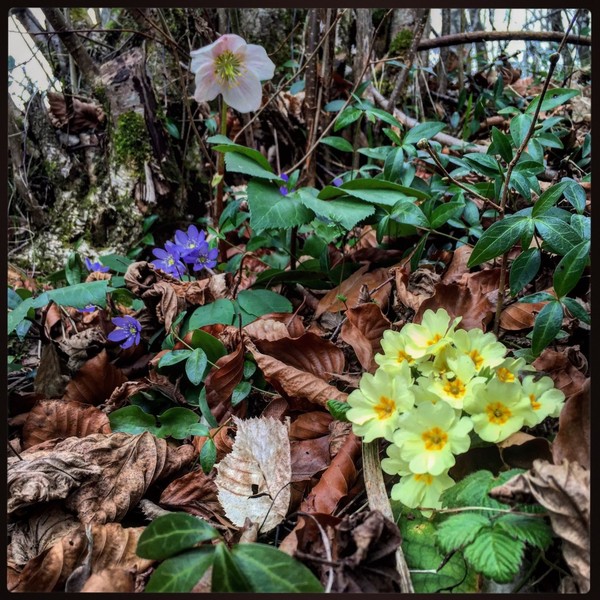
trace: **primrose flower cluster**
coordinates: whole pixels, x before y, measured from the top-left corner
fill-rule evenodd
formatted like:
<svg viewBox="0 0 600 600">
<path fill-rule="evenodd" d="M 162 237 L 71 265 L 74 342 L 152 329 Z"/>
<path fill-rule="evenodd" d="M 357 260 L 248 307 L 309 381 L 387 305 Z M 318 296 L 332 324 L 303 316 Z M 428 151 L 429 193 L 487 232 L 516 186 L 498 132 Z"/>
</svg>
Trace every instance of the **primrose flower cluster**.
<svg viewBox="0 0 600 600">
<path fill-rule="evenodd" d="M 210 248 L 204 231 L 198 231 L 197 227 L 193 224 L 188 227 L 187 232 L 177 230 L 174 237 L 175 241 L 166 241 L 164 248 L 156 248 L 152 251 L 157 260 L 151 261 L 154 266 L 179 279 L 187 273 L 190 265 L 194 271 L 214 268 L 217 263 L 218 248 Z"/>
<path fill-rule="evenodd" d="M 400 482 L 394 485 L 390 496 L 409 507 L 441 508 L 440 494 L 455 483 L 447 473 L 456 462 L 455 456 L 469 450 L 473 433 L 486 442 L 499 443 L 525 426 L 534 426 L 549 416 L 558 417 L 564 402 L 564 394 L 555 388 L 551 377 L 538 378 L 535 369 L 522 358 L 506 358 L 507 348 L 491 333 L 485 333 L 480 329 L 456 330 L 461 317 L 452 320 L 444 308 L 435 312 L 426 310 L 421 324 L 407 324 L 399 331 L 385 330 L 381 344 L 384 354 L 376 354 L 375 360 L 379 367 L 374 374 L 366 373 L 362 376 L 358 389 L 349 394 L 347 418 L 353 423 L 353 431 L 367 442 L 382 437 L 391 442 L 381 466 L 386 473 L 401 476 Z"/>
</svg>

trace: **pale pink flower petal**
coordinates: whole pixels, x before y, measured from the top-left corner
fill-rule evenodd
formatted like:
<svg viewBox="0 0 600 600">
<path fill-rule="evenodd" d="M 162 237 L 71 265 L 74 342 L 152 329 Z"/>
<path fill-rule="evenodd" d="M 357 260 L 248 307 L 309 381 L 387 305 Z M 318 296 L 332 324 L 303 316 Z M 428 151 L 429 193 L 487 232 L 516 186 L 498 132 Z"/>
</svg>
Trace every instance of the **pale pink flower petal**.
<svg viewBox="0 0 600 600">
<path fill-rule="evenodd" d="M 204 65 L 201 69 L 196 72 L 195 80 L 196 86 L 194 97 L 197 102 L 205 102 L 215 99 L 222 90 L 214 75 L 212 63 L 209 63 Z"/>
<path fill-rule="evenodd" d="M 243 47 L 247 45 L 245 40 L 241 37 L 235 34 L 225 34 L 216 41 L 222 45 L 219 48 L 219 53 L 228 50 L 235 53 L 236 52 Z"/>
<path fill-rule="evenodd" d="M 259 110 L 262 98 L 262 86 L 258 78 L 252 73 L 247 71 L 236 80 L 236 85 L 222 90 L 224 99 L 227 104 L 242 113 Z"/>
<path fill-rule="evenodd" d="M 261 46 L 252 44 L 246 46 L 245 59 L 245 64 L 246 68 L 257 76 L 259 80 L 270 80 L 274 75 L 275 65 L 268 56 L 265 49 Z"/>
</svg>

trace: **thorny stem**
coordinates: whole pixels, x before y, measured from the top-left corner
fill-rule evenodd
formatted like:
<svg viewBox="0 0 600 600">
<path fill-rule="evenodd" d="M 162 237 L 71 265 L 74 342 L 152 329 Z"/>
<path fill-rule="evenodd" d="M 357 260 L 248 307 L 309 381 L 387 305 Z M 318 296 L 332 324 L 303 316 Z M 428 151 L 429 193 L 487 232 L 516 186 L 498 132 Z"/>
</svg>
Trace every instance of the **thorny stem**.
<svg viewBox="0 0 600 600">
<path fill-rule="evenodd" d="M 499 210 L 499 220 L 503 220 L 509 191 L 509 185 L 513 171 L 521 156 L 533 135 L 540 112 L 543 101 L 565 43 L 569 33 L 580 11 L 578 10 L 571 21 L 562 39 L 557 51 L 550 56 L 550 67 L 532 119 L 530 127 L 527 133 L 508 166 L 506 173 Z M 497 303 L 493 330 L 494 334 L 498 337 L 506 283 L 506 275 L 508 260 L 508 250 L 503 254 L 499 279 Z"/>
</svg>

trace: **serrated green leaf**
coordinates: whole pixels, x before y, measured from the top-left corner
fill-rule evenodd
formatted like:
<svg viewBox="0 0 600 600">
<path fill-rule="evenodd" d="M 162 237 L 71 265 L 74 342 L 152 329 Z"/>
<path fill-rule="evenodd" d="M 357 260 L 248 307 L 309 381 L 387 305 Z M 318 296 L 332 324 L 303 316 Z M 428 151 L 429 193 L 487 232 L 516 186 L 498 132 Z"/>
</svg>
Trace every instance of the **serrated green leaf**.
<svg viewBox="0 0 600 600">
<path fill-rule="evenodd" d="M 199 457 L 201 466 L 204 472 L 204 473 L 208 474 L 213 467 L 216 460 L 216 447 L 214 441 L 210 438 L 208 438 L 203 445 Z"/>
<path fill-rule="evenodd" d="M 320 143 L 330 146 L 340 151 L 352 153 L 354 149 L 352 145 L 349 141 L 344 138 L 337 136 L 331 136 L 321 139 Z"/>
<path fill-rule="evenodd" d="M 252 589 L 249 582 L 239 569 L 230 552 L 224 543 L 219 543 L 215 549 L 212 576 L 211 592 L 251 592 Z"/>
<path fill-rule="evenodd" d="M 564 193 L 565 189 L 571 185 L 567 182 L 561 182 L 547 189 L 536 201 L 532 210 L 532 218 L 542 214 L 557 203 Z"/>
<path fill-rule="evenodd" d="M 560 302 L 555 300 L 544 306 L 535 319 L 533 331 L 531 348 L 534 355 L 539 356 L 541 353 L 556 336 L 560 330 L 562 324 L 563 314 L 563 308 Z"/>
<path fill-rule="evenodd" d="M 159 369 L 165 367 L 174 365 L 188 359 L 192 352 L 188 349 L 178 349 L 170 352 L 162 356 L 159 361 L 157 365 Z"/>
<path fill-rule="evenodd" d="M 197 308 L 190 316 L 188 330 L 198 329 L 206 325 L 217 324 L 222 324 L 231 325 L 234 323 L 235 309 L 233 303 L 227 299 L 218 299 L 213 302 Z"/>
<path fill-rule="evenodd" d="M 250 591 L 258 593 L 300 593 L 323 592 L 323 587 L 319 581 L 307 567 L 289 555 L 271 546 L 253 543 L 235 545 L 231 552 L 231 556 L 237 569 L 248 583 Z"/>
<path fill-rule="evenodd" d="M 495 257 L 499 256 L 511 248 L 524 232 L 527 226 L 527 217 L 507 217 L 492 224 L 483 234 L 476 244 L 469 259 L 467 266 L 470 268 Z"/>
<path fill-rule="evenodd" d="M 229 152 L 225 154 L 225 164 L 228 172 L 233 172 L 240 173 L 263 179 L 270 180 L 278 179 L 278 176 L 273 173 L 272 169 L 268 170 L 250 158 L 237 152 Z"/>
<path fill-rule="evenodd" d="M 509 277 L 510 294 L 514 296 L 524 288 L 537 274 L 541 265 L 541 253 L 539 249 L 535 248 L 530 248 L 519 255 L 512 264 Z"/>
<path fill-rule="evenodd" d="M 448 552 L 461 548 L 472 542 L 482 528 L 491 526 L 490 518 L 486 515 L 480 513 L 470 512 L 466 512 L 448 517 L 438 525 L 436 535 L 436 541 L 443 551 Z"/>
<path fill-rule="evenodd" d="M 214 547 L 207 546 L 185 552 L 164 561 L 154 570 L 144 590 L 147 593 L 182 593 L 191 592 L 193 588 L 212 564 L 214 556 Z"/>
<path fill-rule="evenodd" d="M 552 251 L 563 256 L 569 252 L 570 250 L 583 241 L 572 227 L 567 223 L 559 218 L 547 215 L 543 215 L 534 219 L 536 228 L 540 236 Z"/>
<path fill-rule="evenodd" d="M 263 231 L 267 229 L 282 229 L 287 230 L 291 227 L 306 224 L 313 218 L 314 214 L 292 195 L 282 196 L 278 188 L 252 179 L 247 185 L 248 203 L 250 211 L 250 225 L 255 232 Z"/>
<path fill-rule="evenodd" d="M 591 320 L 590 316 L 587 312 L 584 307 L 579 304 L 575 299 L 567 297 L 561 299 L 562 303 L 569 311 L 574 317 L 587 324 L 591 324 Z"/>
<path fill-rule="evenodd" d="M 446 126 L 444 123 L 432 121 L 433 122 L 423 122 L 417 125 L 408 131 L 403 140 L 403 144 L 415 144 L 419 141 L 424 138 L 429 140 L 437 134 L 441 132 Z"/>
<path fill-rule="evenodd" d="M 498 529 L 505 532 L 511 537 L 543 550 L 549 546 L 552 540 L 552 530 L 548 524 L 541 518 L 514 514 L 502 514 L 494 521 L 494 530 Z"/>
<path fill-rule="evenodd" d="M 346 413 L 350 410 L 350 406 L 347 402 L 343 402 L 335 400 L 327 400 L 326 406 L 331 415 L 336 419 L 343 422 L 349 422 Z"/>
<path fill-rule="evenodd" d="M 185 372 L 190 382 L 194 385 L 199 385 L 203 380 L 208 363 L 208 359 L 205 352 L 200 348 L 195 348 L 185 363 Z"/>
<path fill-rule="evenodd" d="M 350 230 L 363 220 L 372 215 L 375 211 L 375 206 L 356 200 L 349 198 L 325 201 L 315 197 L 304 189 L 298 190 L 298 196 L 301 202 L 318 216 L 323 217 L 341 225 L 347 230 Z"/>
<path fill-rule="evenodd" d="M 138 541 L 136 554 L 142 558 L 157 560 L 163 560 L 182 551 L 193 547 L 199 543 L 220 537 L 218 531 L 211 526 L 204 520 L 186 513 L 171 513 L 155 518 L 143 531 Z"/>
<path fill-rule="evenodd" d="M 590 247 L 590 242 L 585 241 L 571 249 L 561 260 L 554 271 L 553 282 L 554 290 L 558 298 L 561 298 L 570 292 L 579 281 L 584 270 L 589 261 Z"/>
<path fill-rule="evenodd" d="M 499 583 L 508 583 L 512 581 L 519 571 L 522 560 L 524 548 L 523 542 L 510 538 L 506 533 L 489 528 L 480 530 L 475 540 L 464 549 L 464 557 L 473 568 L 487 577 Z"/>
</svg>

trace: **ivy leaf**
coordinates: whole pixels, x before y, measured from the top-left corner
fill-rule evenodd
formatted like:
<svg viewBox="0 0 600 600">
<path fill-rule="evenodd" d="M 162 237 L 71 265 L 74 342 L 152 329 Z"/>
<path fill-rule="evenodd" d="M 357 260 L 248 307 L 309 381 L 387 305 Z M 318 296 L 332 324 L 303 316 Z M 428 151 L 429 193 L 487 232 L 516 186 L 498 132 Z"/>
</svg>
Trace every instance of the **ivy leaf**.
<svg viewBox="0 0 600 600">
<path fill-rule="evenodd" d="M 524 548 L 523 542 L 511 538 L 503 531 L 490 528 L 480 530 L 475 540 L 464 549 L 464 556 L 468 563 L 477 571 L 499 583 L 508 583 L 512 581 L 519 570 L 522 560 Z"/>
<path fill-rule="evenodd" d="M 549 546 L 552 540 L 552 531 L 550 527 L 544 520 L 540 518 L 514 514 L 503 514 L 494 521 L 494 529 L 499 529 L 505 532 L 513 538 L 544 550 Z"/>
<path fill-rule="evenodd" d="M 446 518 L 438 527 L 436 534 L 436 541 L 443 551 L 448 552 L 458 549 L 471 543 L 477 536 L 480 530 L 485 527 L 489 527 L 491 523 L 489 517 L 480 513 L 472 512 L 466 512 Z"/>
<path fill-rule="evenodd" d="M 182 593 L 191 592 L 193 588 L 212 564 L 214 557 L 214 547 L 208 546 L 188 551 L 163 561 L 152 574 L 144 590 L 149 593 Z"/>
<path fill-rule="evenodd" d="M 203 380 L 207 365 L 208 365 L 208 359 L 205 352 L 200 348 L 196 348 L 190 355 L 185 364 L 185 372 L 190 382 L 194 385 L 199 385 Z"/>
<path fill-rule="evenodd" d="M 534 355 L 538 357 L 541 353 L 556 336 L 560 330 L 562 324 L 563 314 L 563 308 L 560 302 L 555 300 L 544 306 L 537 316 L 534 325 L 532 336 L 532 343 L 531 348 Z"/>
<path fill-rule="evenodd" d="M 536 276 L 541 265 L 541 253 L 539 249 L 535 248 L 530 248 L 519 255 L 513 263 L 510 271 L 509 282 L 511 295 L 515 296 L 520 291 Z"/>
<path fill-rule="evenodd" d="M 204 520 L 186 513 L 171 513 L 156 518 L 146 527 L 139 538 L 136 553 L 142 558 L 162 560 L 194 546 L 199 543 L 219 537 L 219 533 Z"/>
<path fill-rule="evenodd" d="M 560 299 L 562 303 L 569 311 L 574 317 L 587 324 L 591 324 L 591 320 L 590 316 L 587 312 L 576 300 L 572 298 L 565 297 Z"/>
<path fill-rule="evenodd" d="M 576 246 L 563 257 L 555 269 L 553 280 L 553 287 L 558 298 L 561 298 L 571 291 L 579 281 L 584 270 L 588 262 L 590 251 L 590 242 L 585 241 Z"/>
<path fill-rule="evenodd" d="M 525 231 L 527 227 L 528 217 L 512 216 L 496 222 L 491 225 L 482 235 L 476 244 L 469 259 L 468 264 L 469 268 L 501 255 L 513 246 Z"/>
</svg>

